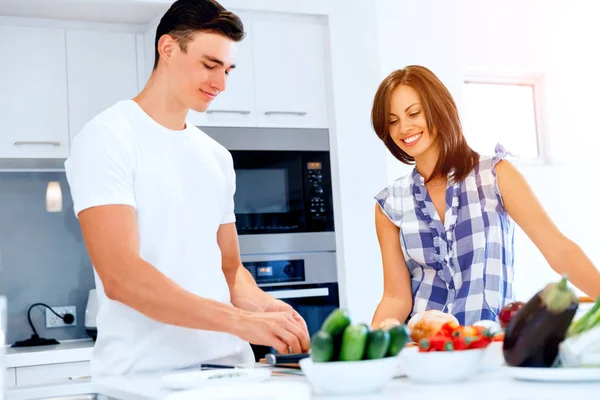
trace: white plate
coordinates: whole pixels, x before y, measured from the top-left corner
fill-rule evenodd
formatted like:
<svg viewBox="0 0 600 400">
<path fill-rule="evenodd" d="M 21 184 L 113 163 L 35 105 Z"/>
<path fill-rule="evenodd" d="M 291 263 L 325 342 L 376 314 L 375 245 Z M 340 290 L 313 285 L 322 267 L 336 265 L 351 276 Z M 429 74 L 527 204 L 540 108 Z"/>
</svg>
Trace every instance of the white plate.
<svg viewBox="0 0 600 400">
<path fill-rule="evenodd" d="M 168 374 L 161 377 L 162 386 L 171 389 L 181 390 L 198 388 L 207 386 L 224 385 L 230 385 L 238 383 L 259 382 L 266 380 L 271 376 L 271 370 L 262 368 L 250 369 L 234 368 L 236 369 L 222 369 L 193 371 L 177 372 Z"/>
<path fill-rule="evenodd" d="M 600 368 L 539 368 L 517 367 L 512 367 L 504 366 L 503 369 L 507 375 L 517 380 L 538 381 L 572 382 L 595 381 L 600 381 Z"/>
</svg>

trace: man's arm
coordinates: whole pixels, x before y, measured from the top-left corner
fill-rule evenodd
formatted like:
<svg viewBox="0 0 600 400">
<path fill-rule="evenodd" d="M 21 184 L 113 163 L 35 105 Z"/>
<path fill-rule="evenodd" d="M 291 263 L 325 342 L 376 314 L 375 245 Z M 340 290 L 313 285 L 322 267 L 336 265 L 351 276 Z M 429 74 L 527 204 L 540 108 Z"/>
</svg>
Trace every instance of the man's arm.
<svg viewBox="0 0 600 400">
<path fill-rule="evenodd" d="M 242 265 L 239 248 L 238 238 L 235 223 L 221 224 L 217 234 L 217 239 L 222 255 L 222 268 L 230 290 L 232 304 L 236 307 L 249 311 L 256 311 L 260 312 L 265 311 L 266 306 L 275 299 L 260 289 L 247 269 Z"/>
<path fill-rule="evenodd" d="M 82 232 L 91 260 L 103 284 L 106 295 L 111 299 L 125 304 L 151 318 L 163 323 L 190 328 L 226 332 L 234 334 L 238 333 L 235 328 L 243 317 L 242 311 L 228 305 L 212 300 L 199 297 L 185 290 L 163 274 L 150 264 L 139 257 L 139 238 L 137 220 L 134 208 L 126 205 L 109 205 L 84 209 L 79 215 Z"/>
<path fill-rule="evenodd" d="M 245 311 L 210 299 L 203 298 L 185 290 L 163 274 L 150 264 L 139 257 L 139 237 L 135 212 L 133 207 L 124 205 L 109 205 L 88 208 L 78 213 L 84 239 L 92 262 L 103 284 L 106 295 L 112 300 L 120 302 L 162 323 L 190 328 L 231 333 L 251 343 L 275 347 L 280 353 L 287 353 L 290 347 L 295 353 L 307 348 L 307 338 L 300 324 L 288 313 L 283 311 L 266 313 Z"/>
<path fill-rule="evenodd" d="M 310 344 L 309 334 L 306 323 L 302 317 L 288 304 L 271 296 L 258 287 L 253 277 L 241 262 L 238 237 L 235 223 L 221 224 L 217 234 L 218 244 L 221 250 L 222 256 L 222 268 L 230 289 L 231 301 L 234 306 L 248 311 L 269 312 L 285 312 L 292 316 L 302 330 L 302 334 L 298 337 L 301 351 L 308 351 Z"/>
</svg>

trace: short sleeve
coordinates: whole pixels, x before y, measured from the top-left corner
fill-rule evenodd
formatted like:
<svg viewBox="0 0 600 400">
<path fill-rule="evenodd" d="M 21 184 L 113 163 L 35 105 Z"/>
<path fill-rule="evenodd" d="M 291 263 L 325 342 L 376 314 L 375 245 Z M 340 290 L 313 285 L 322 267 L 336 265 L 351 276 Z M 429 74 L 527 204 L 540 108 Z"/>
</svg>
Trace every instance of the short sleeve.
<svg viewBox="0 0 600 400">
<path fill-rule="evenodd" d="M 507 158 L 507 157 L 512 154 L 506 150 L 500 143 L 497 143 L 495 147 L 495 153 L 491 161 L 491 168 L 494 175 L 495 176 L 496 175 L 495 166 L 501 161 Z"/>
<path fill-rule="evenodd" d="M 495 192 L 498 199 L 504 207 L 504 203 L 499 189 L 498 182 L 496 172 L 496 166 L 499 162 L 508 158 L 508 156 L 512 154 L 499 143 L 497 143 L 495 149 L 495 153 L 491 160 L 490 170 L 493 176 L 494 186 Z"/>
<path fill-rule="evenodd" d="M 224 202 L 224 209 L 221 224 L 226 224 L 235 222 L 236 220 L 234 209 L 234 197 L 236 189 L 236 177 L 231 154 L 227 151 L 227 158 L 225 175 L 226 177 L 226 198 Z"/>
<path fill-rule="evenodd" d="M 132 142 L 125 140 L 114 132 L 106 125 L 90 123 L 73 139 L 69 158 L 65 162 L 65 169 L 74 205 L 74 211 L 76 216 L 83 210 L 96 206 L 120 204 L 136 207 L 134 191 L 134 183 L 135 149 Z"/>
<path fill-rule="evenodd" d="M 395 225 L 400 226 L 402 218 L 401 198 L 397 197 L 397 189 L 394 185 L 390 185 L 392 186 L 387 187 L 380 192 L 376 196 L 375 194 L 375 199 L 383 212 Z"/>
</svg>

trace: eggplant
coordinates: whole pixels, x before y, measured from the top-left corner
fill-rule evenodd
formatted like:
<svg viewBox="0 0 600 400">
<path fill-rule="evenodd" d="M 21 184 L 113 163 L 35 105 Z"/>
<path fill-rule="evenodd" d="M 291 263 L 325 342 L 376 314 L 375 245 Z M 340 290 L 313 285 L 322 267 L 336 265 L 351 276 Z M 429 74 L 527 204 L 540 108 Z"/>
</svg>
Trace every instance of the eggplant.
<svg viewBox="0 0 600 400">
<path fill-rule="evenodd" d="M 507 365 L 523 367 L 552 367 L 558 355 L 560 343 L 564 340 L 568 329 L 574 317 L 578 307 L 578 300 L 576 295 L 567 285 L 567 277 L 563 275 L 562 279 L 556 283 L 550 283 L 532 297 L 524 306 L 520 308 L 510 321 L 505 330 L 503 349 L 503 355 Z"/>
</svg>

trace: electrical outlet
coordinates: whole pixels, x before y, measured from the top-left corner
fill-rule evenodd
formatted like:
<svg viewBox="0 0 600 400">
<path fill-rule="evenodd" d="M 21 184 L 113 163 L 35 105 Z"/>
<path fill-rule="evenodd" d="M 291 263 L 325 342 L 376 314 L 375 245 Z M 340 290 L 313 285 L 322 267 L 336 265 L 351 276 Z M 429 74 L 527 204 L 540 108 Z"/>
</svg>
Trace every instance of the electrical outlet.
<svg viewBox="0 0 600 400">
<path fill-rule="evenodd" d="M 71 324 L 67 324 L 60 318 L 47 308 L 45 309 L 46 315 L 46 327 L 48 328 L 69 327 L 77 325 L 76 306 L 65 306 L 61 307 L 51 307 L 57 314 L 63 316 L 68 313 L 73 315 L 74 320 Z"/>
</svg>

